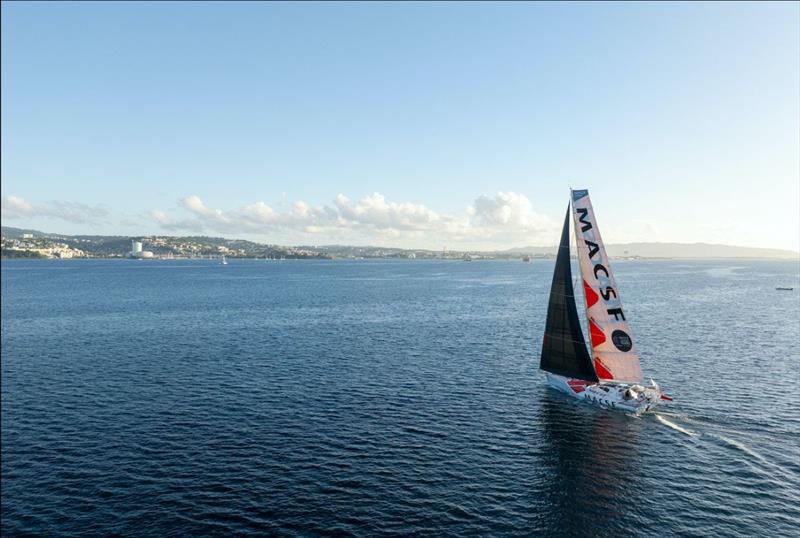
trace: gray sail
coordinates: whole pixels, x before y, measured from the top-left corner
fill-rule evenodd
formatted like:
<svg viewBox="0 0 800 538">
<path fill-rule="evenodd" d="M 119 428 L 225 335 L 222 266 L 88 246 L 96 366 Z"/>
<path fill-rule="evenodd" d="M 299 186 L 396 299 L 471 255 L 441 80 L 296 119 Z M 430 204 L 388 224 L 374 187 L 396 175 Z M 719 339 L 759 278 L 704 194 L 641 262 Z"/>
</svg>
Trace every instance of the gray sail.
<svg viewBox="0 0 800 538">
<path fill-rule="evenodd" d="M 540 365 L 540 369 L 562 376 L 597 382 L 598 378 L 595 372 L 580 325 L 574 294 L 570 263 L 569 219 L 570 213 L 568 205 L 557 256 L 550 294 Z"/>
</svg>

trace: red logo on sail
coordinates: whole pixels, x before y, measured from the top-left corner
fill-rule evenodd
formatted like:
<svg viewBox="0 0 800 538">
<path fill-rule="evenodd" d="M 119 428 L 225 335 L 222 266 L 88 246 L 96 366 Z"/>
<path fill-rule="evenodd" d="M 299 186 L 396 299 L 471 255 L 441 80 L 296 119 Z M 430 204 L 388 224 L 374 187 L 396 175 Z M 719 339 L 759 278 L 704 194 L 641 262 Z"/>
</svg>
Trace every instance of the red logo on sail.
<svg viewBox="0 0 800 538">
<path fill-rule="evenodd" d="M 585 280 L 583 280 L 583 286 L 584 292 L 587 308 L 591 308 L 599 299 L 598 294 L 589 286 Z"/>
<path fill-rule="evenodd" d="M 589 320 L 590 330 L 590 335 L 593 349 L 597 347 L 602 344 L 606 341 L 606 337 L 601 329 L 596 325 L 592 319 Z"/>
<path fill-rule="evenodd" d="M 600 379 L 613 379 L 614 377 L 612 373 L 606 368 L 598 358 L 595 358 L 594 364 L 597 375 Z"/>
</svg>

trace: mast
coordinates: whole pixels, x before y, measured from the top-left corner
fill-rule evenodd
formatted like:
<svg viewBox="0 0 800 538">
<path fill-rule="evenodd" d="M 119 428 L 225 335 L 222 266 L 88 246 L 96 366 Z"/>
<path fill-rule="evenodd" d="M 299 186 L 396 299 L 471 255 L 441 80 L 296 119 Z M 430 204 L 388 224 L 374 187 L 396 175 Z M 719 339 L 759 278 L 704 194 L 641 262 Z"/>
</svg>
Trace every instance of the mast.
<svg viewBox="0 0 800 538">
<path fill-rule="evenodd" d="M 640 382 L 643 378 L 638 354 L 635 348 L 631 329 L 623 310 L 620 295 L 596 221 L 588 190 L 573 190 L 571 194 L 576 242 L 582 284 L 584 291 L 585 310 L 591 343 L 594 369 L 600 379 Z"/>
<path fill-rule="evenodd" d="M 559 375 L 596 382 L 598 378 L 594 370 L 580 325 L 574 294 L 570 264 L 569 216 L 571 210 L 568 205 L 565 217 L 551 286 L 546 325 L 541 354 L 540 369 Z"/>
</svg>

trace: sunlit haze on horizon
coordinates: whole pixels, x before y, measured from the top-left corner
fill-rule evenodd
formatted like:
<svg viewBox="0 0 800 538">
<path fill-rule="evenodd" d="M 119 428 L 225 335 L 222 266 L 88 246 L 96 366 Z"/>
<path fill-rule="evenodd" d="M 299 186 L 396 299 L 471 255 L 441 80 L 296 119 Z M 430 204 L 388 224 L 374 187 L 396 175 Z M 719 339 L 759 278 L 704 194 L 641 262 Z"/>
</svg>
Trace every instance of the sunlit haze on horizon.
<svg viewBox="0 0 800 538">
<path fill-rule="evenodd" d="M 131 235 L 214 235 L 283 244 L 341 244 L 431 248 L 497 249 L 556 244 L 571 188 L 589 188 L 605 242 L 699 242 L 800 250 L 800 3 L 163 3 L 2 3 L 2 8 L 2 225 L 72 234 Z"/>
</svg>

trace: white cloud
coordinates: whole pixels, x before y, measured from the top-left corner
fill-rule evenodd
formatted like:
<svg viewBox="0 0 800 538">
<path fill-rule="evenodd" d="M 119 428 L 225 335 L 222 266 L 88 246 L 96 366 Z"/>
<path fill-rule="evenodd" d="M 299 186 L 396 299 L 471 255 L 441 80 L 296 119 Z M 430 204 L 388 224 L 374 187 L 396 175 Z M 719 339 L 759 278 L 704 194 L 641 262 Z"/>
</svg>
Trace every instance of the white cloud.
<svg viewBox="0 0 800 538">
<path fill-rule="evenodd" d="M 340 193 L 335 200 L 335 206 L 344 222 L 354 226 L 364 226 L 376 229 L 416 231 L 421 231 L 435 229 L 437 225 L 442 219 L 437 213 L 422 205 L 410 203 L 391 203 L 386 201 L 384 196 L 378 193 L 374 193 L 357 202 L 353 202 Z"/>
<path fill-rule="evenodd" d="M 162 211 L 158 210 L 151 210 L 148 215 L 159 224 L 164 225 L 169 225 L 173 224 L 172 219 Z"/>
<path fill-rule="evenodd" d="M 479 196 L 468 210 L 474 225 L 490 227 L 514 227 L 518 229 L 535 231 L 552 224 L 549 219 L 537 214 L 533 209 L 531 202 L 526 196 L 511 192 L 498 192 L 494 197 Z"/>
<path fill-rule="evenodd" d="M 205 205 L 199 197 L 193 195 L 181 200 L 182 206 L 199 217 L 224 224 L 229 223 L 228 219 L 224 216 L 221 210 L 208 208 Z"/>
<path fill-rule="evenodd" d="M 10 195 L 3 197 L 0 213 L 3 219 L 16 219 L 40 217 L 53 218 L 75 223 L 90 223 L 102 221 L 108 216 L 109 212 L 104 208 L 97 206 L 91 206 L 77 202 L 63 201 L 53 201 L 36 205 L 29 203 L 20 197 Z"/>
<path fill-rule="evenodd" d="M 176 220 L 163 211 L 159 210 L 150 210 L 148 213 L 149 218 L 156 223 L 163 229 L 178 232 L 201 232 L 205 227 L 203 223 L 200 219 L 190 219 Z"/>
<path fill-rule="evenodd" d="M 2 218 L 19 218 L 36 214 L 33 206 L 21 198 L 14 196 L 5 196 L 2 200 L 2 205 L 0 210 L 2 214 Z"/>
<path fill-rule="evenodd" d="M 279 211 L 260 201 L 227 211 L 208 207 L 197 195 L 188 196 L 180 201 L 180 206 L 190 214 L 189 219 L 177 220 L 159 209 L 150 212 L 151 219 L 161 227 L 171 230 L 205 230 L 222 233 L 244 233 L 254 235 L 273 236 L 277 233 L 294 237 L 298 241 L 363 241 L 390 242 L 399 246 L 408 245 L 439 248 L 444 243 L 457 243 L 494 248 L 505 245 L 532 244 L 546 244 L 554 242 L 559 228 L 552 220 L 535 212 L 529 199 L 523 195 L 511 192 L 499 192 L 495 196 L 479 196 L 470 207 L 457 214 L 439 213 L 421 204 L 406 202 L 401 203 L 389 201 L 381 194 L 374 193 L 355 201 L 340 193 L 330 205 L 315 207 L 303 201 L 295 201 L 288 210 Z"/>
</svg>

